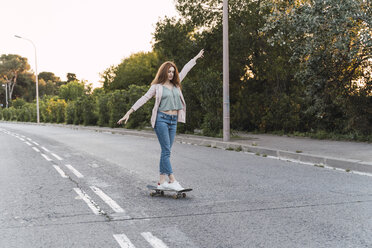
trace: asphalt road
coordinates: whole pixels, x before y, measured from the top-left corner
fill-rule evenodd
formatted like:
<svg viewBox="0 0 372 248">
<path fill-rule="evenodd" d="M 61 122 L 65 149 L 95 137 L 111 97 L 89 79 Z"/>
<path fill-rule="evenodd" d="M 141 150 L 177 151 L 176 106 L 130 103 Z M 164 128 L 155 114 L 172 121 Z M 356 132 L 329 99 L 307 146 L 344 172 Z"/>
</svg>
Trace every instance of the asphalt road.
<svg viewBox="0 0 372 248">
<path fill-rule="evenodd" d="M 175 143 L 172 155 L 173 168 L 176 176 L 183 186 L 194 188 L 185 198 L 176 200 L 171 197 L 151 197 L 145 185 L 157 183 L 160 148 L 157 139 L 56 127 L 6 123 L 0 123 L 0 248 L 18 247 L 179 247 L 372 247 L 372 177 L 358 175 L 252 155 L 246 153 Z"/>
</svg>

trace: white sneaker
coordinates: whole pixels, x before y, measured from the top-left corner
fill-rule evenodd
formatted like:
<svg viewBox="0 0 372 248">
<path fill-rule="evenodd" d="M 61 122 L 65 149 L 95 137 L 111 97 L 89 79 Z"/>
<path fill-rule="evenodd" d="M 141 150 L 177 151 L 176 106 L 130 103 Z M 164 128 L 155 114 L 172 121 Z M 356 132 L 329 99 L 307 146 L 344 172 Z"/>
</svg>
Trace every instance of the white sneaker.
<svg viewBox="0 0 372 248">
<path fill-rule="evenodd" d="M 172 182 L 174 183 L 168 183 L 167 187 L 172 190 L 179 191 L 185 189 L 176 181 Z"/>
<path fill-rule="evenodd" d="M 157 189 L 160 190 L 164 190 L 168 189 L 168 186 L 169 184 L 166 180 L 164 183 L 160 184 L 158 183 Z"/>
</svg>

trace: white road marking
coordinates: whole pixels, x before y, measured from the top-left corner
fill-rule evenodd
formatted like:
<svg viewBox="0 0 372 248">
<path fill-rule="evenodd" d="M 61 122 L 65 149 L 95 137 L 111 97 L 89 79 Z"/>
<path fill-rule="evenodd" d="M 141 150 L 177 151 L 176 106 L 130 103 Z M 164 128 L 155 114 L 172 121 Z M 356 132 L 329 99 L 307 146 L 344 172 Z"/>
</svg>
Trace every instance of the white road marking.
<svg viewBox="0 0 372 248">
<path fill-rule="evenodd" d="M 68 178 L 68 177 L 60 167 L 56 165 L 53 165 L 54 167 L 60 175 L 64 178 Z"/>
<path fill-rule="evenodd" d="M 135 247 L 128 238 L 125 234 L 115 234 L 117 235 L 113 235 L 113 236 L 119 244 L 121 248 L 135 248 Z"/>
<path fill-rule="evenodd" d="M 52 159 L 51 159 L 46 155 L 42 153 L 40 154 L 48 161 L 52 161 Z"/>
<path fill-rule="evenodd" d="M 54 157 L 61 161 L 64 160 L 62 158 L 57 155 L 53 153 L 51 153 Z"/>
<path fill-rule="evenodd" d="M 89 187 L 107 204 L 116 212 L 119 213 L 124 213 L 125 211 L 112 199 L 107 195 L 100 189 L 94 186 Z"/>
<path fill-rule="evenodd" d="M 28 138 L 27 139 L 27 140 L 32 141 L 32 139 Z"/>
<path fill-rule="evenodd" d="M 47 152 L 50 152 L 47 148 L 43 147 L 40 147 Z"/>
<path fill-rule="evenodd" d="M 32 141 L 32 143 L 33 143 L 38 146 L 40 145 L 36 142 Z"/>
<path fill-rule="evenodd" d="M 98 215 L 101 214 L 99 213 L 104 214 L 104 211 L 100 209 L 100 208 L 85 192 L 78 188 L 74 188 L 75 192 L 80 196 L 80 198 L 84 200 L 92 211 L 93 211 L 94 214 Z"/>
<path fill-rule="evenodd" d="M 157 248 L 168 248 L 168 246 L 161 240 L 154 236 L 153 236 L 151 232 L 144 232 L 140 234 L 144 237 L 144 238 L 146 241 L 150 243 L 152 247 Z"/>
<path fill-rule="evenodd" d="M 84 176 L 71 165 L 67 164 L 68 165 L 64 165 L 79 178 L 83 178 Z"/>
<path fill-rule="evenodd" d="M 22 138 L 18 138 L 22 141 L 26 141 Z"/>
<path fill-rule="evenodd" d="M 36 152 L 40 152 L 40 150 L 38 148 L 34 147 L 32 147 Z"/>
<path fill-rule="evenodd" d="M 26 144 L 30 146 L 32 146 L 32 144 L 26 141 L 25 142 Z"/>
</svg>

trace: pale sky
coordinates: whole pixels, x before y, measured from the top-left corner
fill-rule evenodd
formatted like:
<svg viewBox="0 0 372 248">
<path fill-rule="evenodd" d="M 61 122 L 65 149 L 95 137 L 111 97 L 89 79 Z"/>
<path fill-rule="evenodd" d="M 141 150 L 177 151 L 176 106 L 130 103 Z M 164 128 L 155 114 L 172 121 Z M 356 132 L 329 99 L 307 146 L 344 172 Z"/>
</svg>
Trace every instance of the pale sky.
<svg viewBox="0 0 372 248">
<path fill-rule="evenodd" d="M 35 71 L 34 49 L 31 43 L 22 39 L 15 38 L 14 34 L 30 39 L 35 43 L 37 50 L 38 73 L 45 71 L 52 72 L 64 81 L 68 72 L 75 73 L 79 80 L 85 79 L 95 87 L 99 86 L 99 74 L 112 65 L 117 65 L 125 58 L 136 52 L 145 51 L 151 51 L 152 35 L 155 30 L 155 24 L 160 18 L 177 16 L 173 0 L 0 0 L 0 54 L 16 54 L 27 58 L 32 70 Z"/>
</svg>

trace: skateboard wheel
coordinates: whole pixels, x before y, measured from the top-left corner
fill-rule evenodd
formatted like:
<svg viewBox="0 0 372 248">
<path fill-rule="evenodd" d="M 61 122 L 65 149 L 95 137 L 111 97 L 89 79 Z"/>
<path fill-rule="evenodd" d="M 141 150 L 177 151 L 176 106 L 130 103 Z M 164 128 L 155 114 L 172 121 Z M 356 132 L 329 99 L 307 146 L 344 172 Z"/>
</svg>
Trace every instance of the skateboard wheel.
<svg viewBox="0 0 372 248">
<path fill-rule="evenodd" d="M 164 196 L 164 191 L 161 191 L 160 195 L 161 193 L 161 196 Z"/>
<path fill-rule="evenodd" d="M 184 199 L 186 197 L 186 193 L 183 193 L 182 196 Z"/>
<path fill-rule="evenodd" d="M 150 195 L 151 196 L 153 197 L 155 194 L 154 192 L 151 192 Z"/>
<path fill-rule="evenodd" d="M 174 195 L 173 196 L 174 199 L 178 199 L 178 195 L 176 194 Z"/>
</svg>

